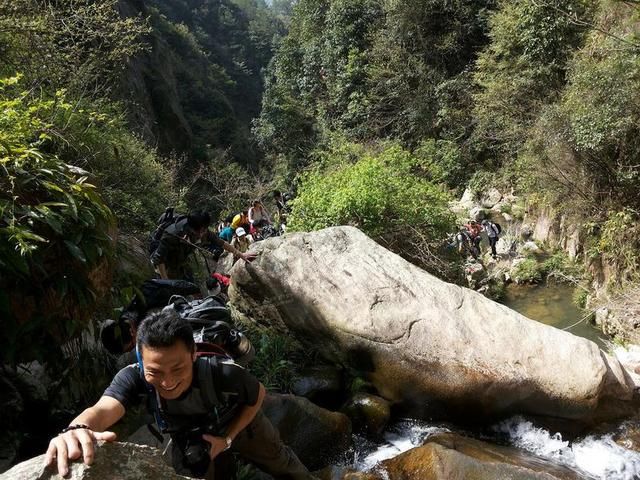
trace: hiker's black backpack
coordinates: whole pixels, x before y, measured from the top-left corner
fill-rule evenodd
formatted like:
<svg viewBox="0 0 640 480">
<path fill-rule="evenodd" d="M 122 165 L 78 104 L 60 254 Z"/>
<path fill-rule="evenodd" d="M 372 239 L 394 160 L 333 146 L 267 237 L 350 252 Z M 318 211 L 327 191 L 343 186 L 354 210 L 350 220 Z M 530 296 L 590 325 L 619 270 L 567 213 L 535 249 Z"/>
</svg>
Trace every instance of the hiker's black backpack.
<svg viewBox="0 0 640 480">
<path fill-rule="evenodd" d="M 151 256 L 156 251 L 160 243 L 163 234 L 167 227 L 187 217 L 183 214 L 176 214 L 174 211 L 174 207 L 168 207 L 158 220 L 156 229 L 149 235 L 148 246 L 148 252 Z"/>
<path fill-rule="evenodd" d="M 174 298 L 171 305 L 181 317 L 187 320 L 192 327 L 195 342 L 214 346 L 231 357 L 238 365 L 247 366 L 255 356 L 255 350 L 248 338 L 233 325 L 229 310 L 219 298 L 211 296 L 204 299 L 188 302 L 183 297 Z"/>
<path fill-rule="evenodd" d="M 502 228 L 500 224 L 496 222 L 493 222 L 493 226 L 494 225 L 496 230 L 499 236 L 501 234 L 502 230 Z"/>
</svg>

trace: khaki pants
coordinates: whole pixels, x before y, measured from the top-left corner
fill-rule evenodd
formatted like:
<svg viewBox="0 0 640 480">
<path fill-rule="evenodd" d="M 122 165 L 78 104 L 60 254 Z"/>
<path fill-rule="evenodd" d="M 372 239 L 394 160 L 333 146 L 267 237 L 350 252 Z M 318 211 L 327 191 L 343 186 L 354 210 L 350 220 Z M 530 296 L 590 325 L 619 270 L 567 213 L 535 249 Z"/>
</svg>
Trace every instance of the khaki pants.
<svg viewBox="0 0 640 480">
<path fill-rule="evenodd" d="M 259 468 L 277 479 L 286 480 L 316 480 L 301 462 L 293 451 L 281 441 L 279 433 L 260 409 L 252 422 L 237 436 L 232 445 L 231 450 L 237 452 L 246 460 L 253 463 Z M 205 478 L 211 480 L 223 478 L 215 475 L 214 462 L 209 465 Z M 177 473 L 189 475 L 185 470 L 174 463 Z M 223 474 L 224 478 L 228 478 L 227 474 Z"/>
</svg>

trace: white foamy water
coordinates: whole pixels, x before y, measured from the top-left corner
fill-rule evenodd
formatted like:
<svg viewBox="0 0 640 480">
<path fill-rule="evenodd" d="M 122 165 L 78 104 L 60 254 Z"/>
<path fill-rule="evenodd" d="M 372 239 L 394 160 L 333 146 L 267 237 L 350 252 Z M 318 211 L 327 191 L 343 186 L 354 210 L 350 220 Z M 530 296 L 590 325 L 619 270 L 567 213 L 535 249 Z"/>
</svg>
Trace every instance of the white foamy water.
<svg viewBox="0 0 640 480">
<path fill-rule="evenodd" d="M 494 429 L 498 432 L 508 435 L 513 445 L 552 461 L 584 472 L 593 478 L 605 480 L 632 480 L 640 478 L 640 453 L 625 448 L 617 444 L 613 439 L 612 435 L 590 436 L 572 443 L 563 440 L 560 434 L 551 434 L 546 430 L 535 426 L 521 417 L 514 417 L 497 425 Z"/>
<path fill-rule="evenodd" d="M 384 434 L 384 443 L 360 458 L 356 455 L 354 466 L 358 471 L 368 471 L 384 460 L 392 458 L 415 447 L 422 445 L 428 437 L 438 433 L 449 432 L 447 428 L 427 425 L 412 421 L 404 421 L 396 425 Z"/>
</svg>

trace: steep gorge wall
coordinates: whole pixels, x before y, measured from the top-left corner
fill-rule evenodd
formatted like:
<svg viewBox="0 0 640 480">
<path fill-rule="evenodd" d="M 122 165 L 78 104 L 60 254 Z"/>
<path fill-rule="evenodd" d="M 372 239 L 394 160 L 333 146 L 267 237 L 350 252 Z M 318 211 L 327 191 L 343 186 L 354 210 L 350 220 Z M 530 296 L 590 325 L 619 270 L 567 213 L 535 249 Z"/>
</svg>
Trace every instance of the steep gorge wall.
<svg viewBox="0 0 640 480">
<path fill-rule="evenodd" d="M 537 208 L 529 205 L 524 222 L 532 227 L 533 239 L 554 249 L 558 248 L 564 251 L 572 258 L 583 264 L 589 277 L 589 287 L 592 293 L 588 302 L 588 307 L 594 310 L 596 323 L 606 334 L 625 342 L 640 344 L 640 312 L 634 298 L 627 292 L 637 290 L 636 286 L 622 282 L 623 274 L 616 265 L 608 262 L 600 255 L 591 255 L 589 249 L 589 236 L 584 226 L 585 219 L 570 216 L 550 207 Z M 623 293 L 610 293 L 614 291 L 620 291 Z"/>
</svg>

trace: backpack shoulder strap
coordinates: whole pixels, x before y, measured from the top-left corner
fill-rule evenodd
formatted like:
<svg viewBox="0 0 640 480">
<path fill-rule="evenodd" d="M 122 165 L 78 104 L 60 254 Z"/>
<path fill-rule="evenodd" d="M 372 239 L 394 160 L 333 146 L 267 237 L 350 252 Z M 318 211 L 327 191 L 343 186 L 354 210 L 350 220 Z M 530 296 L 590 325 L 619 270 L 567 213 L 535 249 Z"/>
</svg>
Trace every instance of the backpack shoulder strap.
<svg viewBox="0 0 640 480">
<path fill-rule="evenodd" d="M 214 356 L 201 356 L 196 360 L 198 371 L 198 378 L 200 390 L 203 402 L 205 406 L 208 410 L 213 410 L 219 405 L 224 402 L 224 398 L 219 381 L 219 375 L 215 375 L 214 369 L 218 362 L 218 358 Z"/>
</svg>

